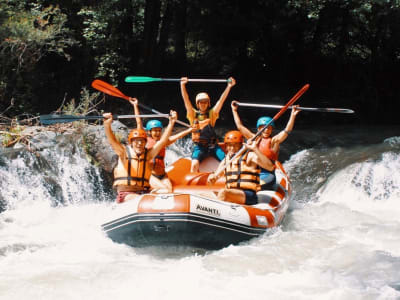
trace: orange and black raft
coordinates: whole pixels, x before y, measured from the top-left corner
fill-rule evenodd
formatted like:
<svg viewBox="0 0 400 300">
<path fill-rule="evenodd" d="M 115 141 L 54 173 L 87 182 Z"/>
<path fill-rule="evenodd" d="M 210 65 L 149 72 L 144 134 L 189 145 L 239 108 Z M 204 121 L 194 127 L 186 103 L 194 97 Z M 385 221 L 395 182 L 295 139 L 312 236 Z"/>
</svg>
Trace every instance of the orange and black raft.
<svg viewBox="0 0 400 300">
<path fill-rule="evenodd" d="M 218 200 L 216 196 L 218 190 L 225 186 L 225 178 L 221 178 L 212 186 L 207 185 L 207 179 L 210 173 L 215 170 L 218 162 L 212 158 L 208 158 L 201 164 L 199 173 L 190 173 L 190 159 L 182 158 L 166 168 L 168 175 L 173 185 L 173 194 L 144 194 L 126 202 L 115 205 L 109 220 L 101 226 L 108 236 L 115 242 L 127 244 L 134 247 L 164 246 L 182 246 L 213 250 L 242 242 L 261 235 L 271 228 L 278 226 L 282 221 L 288 208 L 291 195 L 291 188 L 290 181 L 282 165 L 277 161 L 275 173 L 276 181 L 274 189 L 257 192 L 258 203 L 252 206 L 235 204 Z"/>
</svg>

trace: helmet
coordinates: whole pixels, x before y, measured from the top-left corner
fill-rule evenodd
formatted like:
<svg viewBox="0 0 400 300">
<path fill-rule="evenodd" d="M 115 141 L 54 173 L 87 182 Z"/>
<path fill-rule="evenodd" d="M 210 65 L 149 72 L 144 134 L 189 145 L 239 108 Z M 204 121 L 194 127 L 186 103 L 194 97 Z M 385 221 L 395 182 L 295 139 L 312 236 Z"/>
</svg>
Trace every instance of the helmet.
<svg viewBox="0 0 400 300">
<path fill-rule="evenodd" d="M 128 139 L 130 143 L 132 139 L 142 138 L 147 139 L 147 135 L 145 131 L 142 129 L 133 129 L 129 134 Z"/>
<path fill-rule="evenodd" d="M 269 117 L 263 116 L 265 117 L 260 117 L 257 122 L 257 128 L 261 127 L 259 126 L 264 126 L 268 124 L 274 128 L 275 128 L 275 124 L 273 119 L 270 117 Z"/>
<path fill-rule="evenodd" d="M 206 100 L 210 101 L 210 98 L 208 94 L 204 92 L 200 92 L 202 93 L 198 93 L 196 96 L 196 103 L 197 105 L 199 101 Z"/>
<path fill-rule="evenodd" d="M 151 129 L 156 128 L 161 128 L 162 130 L 163 126 L 161 122 L 162 121 L 156 120 L 151 120 L 149 121 L 148 121 L 146 125 L 146 129 L 147 131 L 151 131 Z"/>
<path fill-rule="evenodd" d="M 244 139 L 243 136 L 240 131 L 235 130 L 227 132 L 224 138 L 224 143 L 243 143 Z"/>
</svg>

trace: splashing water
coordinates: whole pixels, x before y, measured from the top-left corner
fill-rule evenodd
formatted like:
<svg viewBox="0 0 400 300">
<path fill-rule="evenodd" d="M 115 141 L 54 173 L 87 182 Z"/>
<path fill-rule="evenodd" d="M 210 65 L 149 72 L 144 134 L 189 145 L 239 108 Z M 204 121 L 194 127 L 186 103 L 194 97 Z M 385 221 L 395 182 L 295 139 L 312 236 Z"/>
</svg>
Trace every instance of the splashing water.
<svg viewBox="0 0 400 300">
<path fill-rule="evenodd" d="M 187 299 L 266 299 L 400 299 L 400 220 L 399 215 L 400 187 L 400 137 L 392 137 L 374 145 L 338 145 L 312 146 L 294 152 L 284 164 L 293 183 L 294 197 L 283 225 L 250 242 L 199 255 L 178 249 L 174 255 L 167 254 L 162 248 L 140 250 L 114 243 L 101 231 L 100 226 L 114 206 L 114 195 L 97 167 L 91 165 L 77 146 L 48 148 L 37 155 L 27 152 L 8 152 L 0 156 L 0 200 L 4 208 L 0 215 L 0 299 Z M 167 152 L 167 165 L 181 156 L 190 156 L 191 144 L 187 139 L 170 146 Z"/>
</svg>

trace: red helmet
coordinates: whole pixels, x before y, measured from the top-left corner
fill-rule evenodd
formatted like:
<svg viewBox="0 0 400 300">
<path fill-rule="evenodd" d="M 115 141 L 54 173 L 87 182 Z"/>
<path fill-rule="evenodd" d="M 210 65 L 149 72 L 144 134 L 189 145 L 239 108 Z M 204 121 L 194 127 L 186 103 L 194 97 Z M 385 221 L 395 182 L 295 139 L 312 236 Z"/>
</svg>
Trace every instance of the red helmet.
<svg viewBox="0 0 400 300">
<path fill-rule="evenodd" d="M 133 139 L 142 138 L 147 139 L 147 135 L 145 131 L 146 130 L 140 129 L 133 129 L 129 134 L 128 139 L 130 143 Z"/>
<path fill-rule="evenodd" d="M 243 136 L 241 132 L 236 130 L 232 130 L 234 131 L 230 131 L 227 133 L 226 134 L 224 138 L 224 143 L 243 143 L 244 141 L 244 140 Z"/>
</svg>

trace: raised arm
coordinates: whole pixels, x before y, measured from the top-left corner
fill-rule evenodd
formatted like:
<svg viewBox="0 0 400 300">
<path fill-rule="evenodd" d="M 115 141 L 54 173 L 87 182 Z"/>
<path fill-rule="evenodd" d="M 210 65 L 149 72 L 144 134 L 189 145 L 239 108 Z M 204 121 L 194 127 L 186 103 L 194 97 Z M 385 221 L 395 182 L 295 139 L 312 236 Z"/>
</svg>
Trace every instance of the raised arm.
<svg viewBox="0 0 400 300">
<path fill-rule="evenodd" d="M 269 158 L 268 158 L 258 149 L 256 140 L 254 141 L 249 144 L 245 143 L 245 147 L 253 151 L 253 152 L 249 154 L 248 159 L 249 160 L 250 160 L 254 163 L 269 171 L 273 171 L 274 169 L 274 165 Z"/>
<path fill-rule="evenodd" d="M 181 92 L 181 93 L 188 116 L 190 115 L 188 114 L 193 114 L 193 107 L 190 100 L 189 96 L 187 92 L 186 85 L 188 81 L 188 78 L 186 77 L 182 77 L 180 82 Z"/>
<path fill-rule="evenodd" d="M 286 139 L 292 130 L 294 126 L 295 121 L 297 114 L 301 111 L 298 109 L 298 105 L 296 105 L 292 107 L 292 111 L 288 122 L 285 129 L 278 134 L 273 137 L 272 140 L 272 144 L 276 144 L 277 143 L 279 144 L 286 140 Z"/>
<path fill-rule="evenodd" d="M 140 115 L 140 113 L 138 103 L 138 99 L 136 98 L 131 98 L 130 96 L 129 101 L 134 109 L 134 114 L 136 115 Z M 142 121 L 140 117 L 136 117 L 137 128 L 140 129 L 144 129 Z"/>
<path fill-rule="evenodd" d="M 237 109 L 238 111 L 238 108 L 237 101 L 232 101 L 231 104 L 232 112 L 237 129 L 241 132 L 246 139 L 249 139 L 253 137 L 254 135 L 251 131 L 244 126 L 243 125 L 240 118 Z"/>
<path fill-rule="evenodd" d="M 125 149 L 123 145 L 119 142 L 112 131 L 111 126 L 113 119 L 112 114 L 110 113 L 104 113 L 103 115 L 105 119 L 104 118 L 104 123 L 105 133 L 108 140 L 111 146 L 117 155 L 121 158 L 125 157 Z"/>
<path fill-rule="evenodd" d="M 225 101 L 228 96 L 231 89 L 236 83 L 235 79 L 232 77 L 230 77 L 227 85 L 224 91 L 217 102 L 214 107 L 214 113 L 217 115 L 219 115 L 220 109 L 221 111 L 223 105 Z"/>
<path fill-rule="evenodd" d="M 187 129 L 180 132 L 174 135 L 169 137 L 168 139 L 167 146 L 171 145 L 172 144 L 179 139 L 183 138 L 183 137 L 192 132 L 196 128 L 192 127 L 187 128 Z"/>
<path fill-rule="evenodd" d="M 149 150 L 148 156 L 150 160 L 157 156 L 157 155 L 161 150 L 166 145 L 171 134 L 173 128 L 177 119 L 177 114 L 175 111 L 171 110 L 170 112 L 169 123 L 165 130 L 164 131 L 159 141 L 157 141 L 153 147 Z"/>
</svg>

